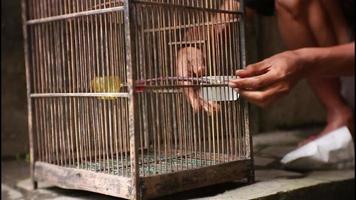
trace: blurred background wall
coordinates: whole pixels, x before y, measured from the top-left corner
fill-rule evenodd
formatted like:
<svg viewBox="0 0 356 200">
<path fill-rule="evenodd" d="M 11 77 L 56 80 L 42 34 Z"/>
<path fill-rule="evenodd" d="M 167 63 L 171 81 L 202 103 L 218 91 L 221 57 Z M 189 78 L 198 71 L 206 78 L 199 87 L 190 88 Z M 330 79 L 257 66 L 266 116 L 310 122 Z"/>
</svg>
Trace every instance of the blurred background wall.
<svg viewBox="0 0 356 200">
<path fill-rule="evenodd" d="M 9 157 L 13 157 L 26 154 L 28 150 L 27 119 L 26 102 L 26 94 L 25 73 L 22 38 L 21 15 L 21 11 L 20 0 L 2 0 L 1 3 L 1 99 L 1 125 L 2 158 Z M 259 132 L 293 128 L 304 126 L 320 124 L 324 122 L 324 111 L 311 91 L 305 82 L 301 82 L 291 93 L 291 94 L 277 102 L 274 106 L 264 109 L 255 108 L 255 117 L 253 123 Z M 275 17 L 258 17 L 248 21 L 248 26 L 247 35 L 249 36 L 247 45 L 248 59 L 250 63 L 272 55 L 285 50 L 279 35 Z"/>
<path fill-rule="evenodd" d="M 2 0 L 1 3 L 1 143 L 2 141 L 1 150 L 2 156 L 14 156 L 26 153 L 28 149 L 27 122 L 26 101 L 26 86 L 24 62 L 21 17 L 21 9 L 20 0 Z"/>
</svg>

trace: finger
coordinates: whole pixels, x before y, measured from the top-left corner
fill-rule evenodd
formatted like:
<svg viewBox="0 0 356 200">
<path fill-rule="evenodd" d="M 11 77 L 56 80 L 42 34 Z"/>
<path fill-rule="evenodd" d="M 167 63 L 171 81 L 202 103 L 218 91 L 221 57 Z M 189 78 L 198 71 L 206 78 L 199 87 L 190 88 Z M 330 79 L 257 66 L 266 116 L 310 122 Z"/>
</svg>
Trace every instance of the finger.
<svg viewBox="0 0 356 200">
<path fill-rule="evenodd" d="M 247 66 L 245 69 L 239 70 L 236 71 L 236 76 L 238 76 L 242 78 L 256 76 L 266 73 L 269 66 L 265 63 L 263 61 L 258 63 L 257 63 Z"/>
<path fill-rule="evenodd" d="M 204 74 L 205 70 L 204 60 L 205 60 L 203 55 L 201 51 L 202 50 L 196 49 L 198 48 L 194 48 L 192 49 L 191 50 L 190 55 L 188 55 L 191 67 L 191 71 L 198 76 L 202 76 Z"/>
<path fill-rule="evenodd" d="M 199 96 L 197 96 L 196 91 L 195 93 L 194 89 L 190 88 L 186 88 L 185 90 L 184 88 L 184 92 L 188 100 L 191 105 L 194 112 L 198 112 L 201 108 L 201 105 Z"/>
<path fill-rule="evenodd" d="M 267 73 L 259 76 L 247 78 L 242 78 L 236 79 L 229 81 L 229 86 L 233 88 L 236 88 L 244 90 L 256 90 L 264 88 L 269 86 L 275 82 L 276 81 L 276 77 L 271 73 Z"/>
<path fill-rule="evenodd" d="M 269 105 L 276 100 L 276 99 L 285 94 L 285 92 L 281 87 L 281 86 L 276 84 L 262 91 L 252 91 L 240 90 L 239 94 L 250 102 L 262 107 L 268 106 Z"/>
<path fill-rule="evenodd" d="M 212 115 L 214 113 L 219 111 L 220 110 L 220 106 L 217 103 L 213 102 L 205 101 L 202 99 L 201 98 L 201 103 L 200 103 L 204 110 L 210 115 Z"/>
<path fill-rule="evenodd" d="M 188 76 L 192 71 L 191 66 L 189 66 L 188 61 L 188 49 L 186 48 L 182 48 L 184 49 L 179 50 L 176 61 L 177 65 L 177 75 L 180 76 Z"/>
<path fill-rule="evenodd" d="M 196 76 L 203 76 L 205 72 L 205 66 L 201 65 L 202 66 L 193 66 L 193 71 Z"/>
<path fill-rule="evenodd" d="M 187 76 L 188 72 L 189 74 L 187 67 L 188 69 L 187 64 L 187 62 L 183 59 L 185 58 L 179 57 L 177 60 L 177 75 L 179 76 L 183 76 L 181 77 Z"/>
<path fill-rule="evenodd" d="M 273 102 L 274 98 L 275 97 L 269 97 L 264 94 L 262 93 L 264 92 L 240 91 L 240 95 L 249 102 L 260 107 L 265 107 L 269 105 Z"/>
</svg>

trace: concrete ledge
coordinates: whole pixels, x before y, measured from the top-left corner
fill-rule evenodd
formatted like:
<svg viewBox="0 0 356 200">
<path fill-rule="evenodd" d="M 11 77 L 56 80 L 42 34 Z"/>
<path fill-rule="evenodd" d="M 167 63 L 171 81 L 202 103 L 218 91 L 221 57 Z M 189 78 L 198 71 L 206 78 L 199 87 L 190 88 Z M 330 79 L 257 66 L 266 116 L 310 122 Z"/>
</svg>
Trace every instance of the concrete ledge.
<svg viewBox="0 0 356 200">
<path fill-rule="evenodd" d="M 345 171 L 334 171 L 314 172 L 302 178 L 278 178 L 267 181 L 260 182 L 225 192 L 214 197 L 202 198 L 198 200 L 277 200 L 281 199 L 286 200 L 316 200 L 320 199 L 324 200 L 333 199 L 355 199 L 352 198 L 354 185 L 354 170 L 347 170 Z M 255 174 L 259 174 L 258 170 Z M 264 171 L 264 173 L 268 173 L 268 171 Z"/>
<path fill-rule="evenodd" d="M 311 187 L 307 187 L 284 193 L 280 193 L 263 198 L 258 198 L 265 200 L 302 200 L 355 200 L 354 189 L 354 180 L 345 180 L 345 181 L 326 183 L 318 185 L 315 185 Z"/>
</svg>

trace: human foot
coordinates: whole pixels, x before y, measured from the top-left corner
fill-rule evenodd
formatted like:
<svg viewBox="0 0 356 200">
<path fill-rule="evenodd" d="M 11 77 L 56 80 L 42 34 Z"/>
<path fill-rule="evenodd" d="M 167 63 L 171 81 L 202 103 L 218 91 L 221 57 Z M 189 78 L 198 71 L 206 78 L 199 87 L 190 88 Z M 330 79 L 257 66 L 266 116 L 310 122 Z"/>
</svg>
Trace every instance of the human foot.
<svg viewBox="0 0 356 200">
<path fill-rule="evenodd" d="M 354 133 L 353 112 L 349 107 L 345 106 L 341 107 L 343 108 L 336 109 L 333 111 L 328 112 L 327 123 L 326 127 L 318 134 L 314 134 L 309 137 L 301 142 L 300 142 L 298 146 L 302 146 L 307 144 L 319 138 L 320 137 L 325 135 L 336 129 L 346 126 L 349 128 L 352 134 Z"/>
</svg>

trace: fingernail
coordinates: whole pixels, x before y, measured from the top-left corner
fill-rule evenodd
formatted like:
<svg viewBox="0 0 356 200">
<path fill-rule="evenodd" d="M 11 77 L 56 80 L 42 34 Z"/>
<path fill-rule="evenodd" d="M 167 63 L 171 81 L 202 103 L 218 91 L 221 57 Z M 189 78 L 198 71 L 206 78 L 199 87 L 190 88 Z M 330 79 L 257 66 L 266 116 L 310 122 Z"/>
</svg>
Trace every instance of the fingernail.
<svg viewBox="0 0 356 200">
<path fill-rule="evenodd" d="M 237 75 L 243 71 L 244 70 L 237 70 L 236 73 Z"/>
<path fill-rule="evenodd" d="M 236 85 L 240 82 L 238 79 L 233 79 L 235 80 L 231 80 L 230 83 Z"/>
</svg>

